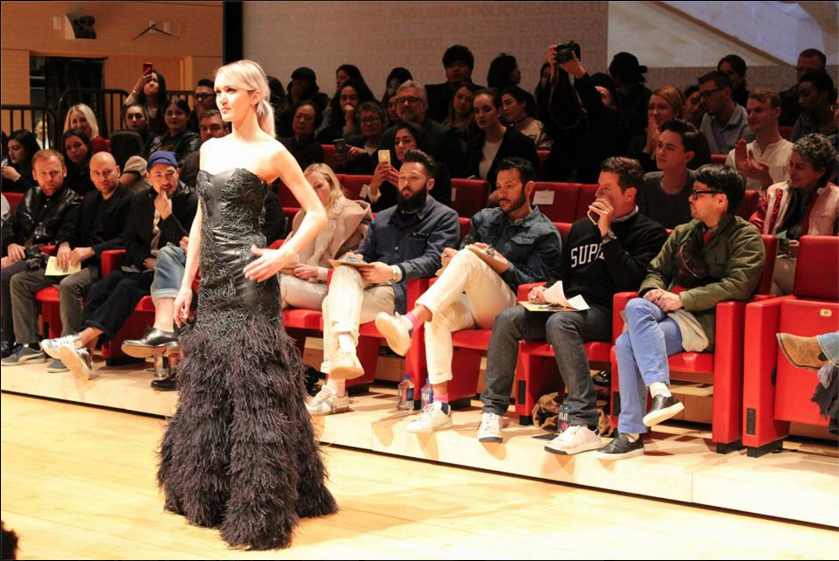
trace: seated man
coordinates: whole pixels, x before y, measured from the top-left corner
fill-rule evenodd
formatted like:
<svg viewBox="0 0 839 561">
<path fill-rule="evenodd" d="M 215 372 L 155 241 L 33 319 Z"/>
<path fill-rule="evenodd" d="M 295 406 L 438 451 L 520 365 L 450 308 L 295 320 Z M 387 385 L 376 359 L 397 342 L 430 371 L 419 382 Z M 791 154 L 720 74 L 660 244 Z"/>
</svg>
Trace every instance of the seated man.
<svg viewBox="0 0 839 561">
<path fill-rule="evenodd" d="M 100 279 L 100 256 L 104 250 L 118 248 L 118 239 L 125 226 L 130 204 L 130 191 L 119 183 L 120 170 L 111 154 L 107 152 L 99 152 L 92 157 L 90 164 L 90 175 L 96 190 L 87 194 L 82 204 L 76 230 L 71 239 L 60 242 L 57 252 L 57 262 L 60 269 L 82 265 L 81 271 L 65 276 L 46 276 L 46 266 L 18 274 L 12 280 L 13 311 L 16 341 L 24 345 L 37 344 L 39 339 L 37 331 L 38 309 L 34 296 L 42 289 L 58 283 L 62 336 L 71 335 L 80 322 L 84 300 L 93 284 Z M 56 358 L 47 368 L 47 372 L 62 372 L 68 369 Z"/>
<path fill-rule="evenodd" d="M 597 451 L 600 459 L 618 460 L 644 454 L 643 434 L 655 425 L 667 420 L 683 410 L 684 406 L 670 393 L 668 356 L 685 351 L 694 352 L 711 351 L 714 344 L 716 305 L 725 300 L 745 300 L 751 297 L 760 280 L 765 262 L 764 247 L 759 230 L 734 214 L 745 193 L 744 180 L 734 169 L 714 164 L 697 169 L 691 204 L 693 222 L 677 227 L 649 267 L 649 273 L 639 289 L 639 298 L 631 299 L 625 310 L 627 330 L 616 342 L 620 395 L 619 434 L 606 446 Z M 650 411 L 645 415 L 648 387 L 653 399 Z"/>
<path fill-rule="evenodd" d="M 778 124 L 781 110 L 781 101 L 779 95 L 769 88 L 757 88 L 749 94 L 747 106 L 747 122 L 755 137 L 754 141 L 748 144 L 742 139 L 738 141 L 736 147 L 728 155 L 725 165 L 736 169 L 746 180 L 746 189 L 763 190 L 773 184 L 783 181 L 788 178 L 788 164 L 793 144 L 789 141 L 781 137 Z"/>
<path fill-rule="evenodd" d="M 408 150 L 399 173 L 399 193 L 397 205 L 379 213 L 370 225 L 367 235 L 358 252 L 367 266 L 360 268 L 345 266 L 336 267 L 323 304 L 324 338 L 324 360 L 321 370 L 329 375 L 328 382 L 307 407 L 312 415 L 326 415 L 348 411 L 349 399 L 345 391 L 345 380 L 365 374 L 356 353 L 360 324 L 372 321 L 379 312 L 406 312 L 406 280 L 432 276 L 440 268 L 442 251 L 448 247 L 455 247 L 459 237 L 459 226 L 456 212 L 428 196 L 434 185 L 435 161 L 420 150 Z"/>
<path fill-rule="evenodd" d="M 637 189 L 643 180 L 643 170 L 636 160 L 619 157 L 606 160 L 601 167 L 597 197 L 589 208 L 589 215 L 575 222 L 569 233 L 559 275 L 566 298 L 582 295 L 591 308 L 585 311 L 531 312 L 521 305 L 502 311 L 496 319 L 487 354 L 486 389 L 481 396 L 484 407 L 478 438 L 481 442 L 502 442 L 501 420 L 507 409 L 515 375 L 519 340 L 546 338 L 552 345 L 560 372 L 569 393 L 568 401 L 571 406 L 568 429 L 548 445 L 547 451 L 562 454 L 572 454 L 600 447 L 600 438 L 596 431 L 599 417 L 595 392 L 584 347 L 585 341 L 610 341 L 611 331 L 613 293 L 637 289 L 644 277 L 647 265 L 661 248 L 667 234 L 661 226 L 638 212 L 635 201 Z M 544 302 L 545 287 L 536 287 L 530 294 L 531 301 Z"/>
<path fill-rule="evenodd" d="M 673 119 L 662 127 L 656 150 L 656 165 L 660 171 L 647 173 L 637 195 L 637 203 L 640 212 L 668 229 L 672 229 L 691 220 L 690 207 L 690 197 L 694 182 L 694 172 L 686 166 L 694 158 L 701 136 L 694 126 L 679 119 Z"/>
<path fill-rule="evenodd" d="M 41 252 L 42 246 L 57 245 L 72 239 L 75 232 L 81 200 L 75 192 L 64 184 L 67 171 L 63 156 L 54 150 L 41 150 L 34 155 L 32 161 L 33 175 L 37 185 L 28 189 L 19 205 L 3 225 L 2 236 L 3 256 L 0 265 L 2 272 L 2 359 L 8 359 L 4 364 L 19 364 L 27 362 L 46 360 L 36 339 L 16 350 L 13 348 L 14 334 L 11 283 L 13 277 L 32 268 L 39 269 L 46 261 Z"/>
<path fill-rule="evenodd" d="M 837 167 L 837 149 L 824 135 L 812 134 L 798 140 L 793 147 L 789 162 L 789 180 L 772 185 L 766 190 L 757 210 L 749 220 L 765 234 L 778 236 L 780 240 L 780 252 L 776 261 L 773 277 L 774 283 L 773 294 L 792 294 L 798 241 L 802 235 L 834 236 L 839 234 L 839 188 L 828 180 Z"/>
<path fill-rule="evenodd" d="M 417 300 L 416 307 L 404 317 L 381 313 L 376 317 L 376 325 L 396 354 L 405 355 L 411 343 L 411 332 L 420 325 L 426 323 L 426 352 L 429 377 L 435 400 L 407 428 L 407 432 L 426 433 L 452 427 L 451 414 L 448 402 L 448 383 L 452 378 L 452 332 L 477 326 L 490 330 L 497 315 L 503 310 L 516 306 L 518 285 L 536 282 L 558 273 L 558 266 L 561 261 L 561 239 L 553 223 L 529 202 L 535 188 L 536 174 L 532 164 L 523 158 L 504 158 L 499 164 L 494 197 L 500 206 L 482 210 L 473 217 L 470 233 L 461 245 L 461 251 L 446 247 L 441 256 L 445 270 L 435 284 Z M 510 266 L 507 270 L 499 274 L 468 246 L 490 254 Z"/>
<path fill-rule="evenodd" d="M 734 101 L 730 79 L 723 72 L 714 71 L 700 77 L 698 81 L 700 92 L 705 102 L 706 114 L 703 118 L 700 129 L 708 142 L 712 154 L 728 154 L 740 139 L 752 140 L 752 133 L 748 127 L 746 110 Z"/>
<path fill-rule="evenodd" d="M 130 317 L 139 301 L 151 291 L 159 252 L 168 246 L 178 246 L 187 235 L 197 210 L 198 197 L 178 180 L 178 167 L 174 152 L 158 151 L 150 156 L 147 177 L 152 187 L 146 191 L 133 194 L 128 220 L 120 241 L 126 249 L 121 268 L 104 277 L 92 286 L 75 335 L 44 341 L 43 346 L 45 352 L 54 358 L 58 358 L 78 377 L 84 380 L 94 377 L 89 349 L 93 349 L 101 335 L 111 340 Z"/>
</svg>

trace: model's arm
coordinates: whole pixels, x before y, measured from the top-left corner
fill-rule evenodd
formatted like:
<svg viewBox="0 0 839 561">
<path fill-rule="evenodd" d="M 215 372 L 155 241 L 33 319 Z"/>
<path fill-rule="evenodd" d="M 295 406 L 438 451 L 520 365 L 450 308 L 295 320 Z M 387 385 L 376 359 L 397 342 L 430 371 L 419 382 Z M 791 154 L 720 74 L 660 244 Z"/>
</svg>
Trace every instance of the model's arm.
<svg viewBox="0 0 839 561">
<path fill-rule="evenodd" d="M 306 179 L 293 156 L 277 142 L 278 149 L 272 154 L 270 163 L 272 175 L 276 174 L 291 191 L 305 212 L 303 220 L 294 236 L 276 250 L 252 247 L 252 253 L 258 257 L 244 268 L 246 278 L 259 282 L 263 282 L 279 272 L 283 266 L 291 262 L 300 251 L 310 244 L 327 223 L 327 215 L 319 199 Z"/>
</svg>

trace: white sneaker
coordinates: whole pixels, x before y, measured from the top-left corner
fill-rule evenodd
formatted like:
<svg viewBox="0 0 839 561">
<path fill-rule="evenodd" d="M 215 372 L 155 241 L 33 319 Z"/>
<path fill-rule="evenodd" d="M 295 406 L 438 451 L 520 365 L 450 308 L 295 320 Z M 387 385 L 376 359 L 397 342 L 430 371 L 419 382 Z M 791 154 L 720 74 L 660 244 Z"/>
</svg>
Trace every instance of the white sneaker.
<svg viewBox="0 0 839 561">
<path fill-rule="evenodd" d="M 435 402 L 426 406 L 423 410 L 420 416 L 409 423 L 406 429 L 407 432 L 421 434 L 429 434 L 439 430 L 449 429 L 453 426 L 451 416 L 443 411 L 443 402 Z"/>
<path fill-rule="evenodd" d="M 61 347 L 79 348 L 83 346 L 81 339 L 78 335 L 69 335 L 52 339 L 48 339 L 41 342 L 41 348 L 50 358 L 58 359 Z"/>
<path fill-rule="evenodd" d="M 340 398 L 331 388 L 324 386 L 316 396 L 306 403 L 307 411 L 314 416 L 324 416 L 342 413 L 349 411 L 349 395 L 347 394 Z"/>
<path fill-rule="evenodd" d="M 92 358 L 87 348 L 83 347 L 79 348 L 68 346 L 64 346 L 60 348 L 59 359 L 76 377 L 82 381 L 86 382 L 99 376 L 93 369 Z"/>
<path fill-rule="evenodd" d="M 501 422 L 502 422 L 503 417 L 491 412 L 483 412 L 482 415 L 481 425 L 478 431 L 478 438 L 479 442 L 488 443 L 498 443 L 503 442 Z"/>
<path fill-rule="evenodd" d="M 398 313 L 393 315 L 382 312 L 375 317 L 375 324 L 377 328 L 386 339 L 389 347 L 397 354 L 401 356 L 405 356 L 410 348 L 412 342 L 410 333 L 411 325 L 409 321 Z"/>
<path fill-rule="evenodd" d="M 364 370 L 354 350 L 339 350 L 331 361 L 329 376 L 337 380 L 345 380 L 357 378 L 364 375 Z"/>
<path fill-rule="evenodd" d="M 549 452 L 564 455 L 571 455 L 601 448 L 601 439 L 598 433 L 589 429 L 588 427 L 580 425 L 569 426 L 569 427 L 552 441 L 546 445 L 545 450 Z"/>
</svg>

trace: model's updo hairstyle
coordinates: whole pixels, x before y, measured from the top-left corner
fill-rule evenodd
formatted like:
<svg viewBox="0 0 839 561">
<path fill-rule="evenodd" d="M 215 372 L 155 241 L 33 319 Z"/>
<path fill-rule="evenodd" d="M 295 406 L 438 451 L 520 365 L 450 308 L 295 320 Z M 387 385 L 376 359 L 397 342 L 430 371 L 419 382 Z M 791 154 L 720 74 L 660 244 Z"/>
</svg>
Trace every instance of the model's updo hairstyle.
<svg viewBox="0 0 839 561">
<path fill-rule="evenodd" d="M 262 97 L 256 107 L 256 113 L 259 125 L 270 137 L 275 137 L 273 108 L 269 102 L 270 96 L 270 90 L 266 75 L 259 64 L 250 60 L 240 60 L 221 67 L 216 73 L 216 82 L 219 76 L 224 76 L 234 85 L 246 91 L 259 91 Z"/>
</svg>

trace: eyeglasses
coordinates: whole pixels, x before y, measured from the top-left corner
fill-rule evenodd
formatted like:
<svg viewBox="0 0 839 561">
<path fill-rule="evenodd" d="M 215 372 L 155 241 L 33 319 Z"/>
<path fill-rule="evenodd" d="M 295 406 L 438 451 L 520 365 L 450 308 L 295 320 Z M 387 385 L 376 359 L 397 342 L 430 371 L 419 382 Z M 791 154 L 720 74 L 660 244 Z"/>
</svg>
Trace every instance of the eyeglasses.
<svg viewBox="0 0 839 561">
<path fill-rule="evenodd" d="M 406 103 L 415 104 L 420 102 L 423 101 L 422 98 L 410 96 L 405 97 L 397 98 L 397 103 L 401 103 L 399 104 Z"/>
<path fill-rule="evenodd" d="M 130 114 L 126 115 L 126 120 L 141 120 L 145 117 L 141 114 Z"/>
<path fill-rule="evenodd" d="M 198 94 L 194 94 L 194 98 L 197 100 L 202 101 L 214 97 L 214 94 L 204 93 L 200 93 Z"/>
<path fill-rule="evenodd" d="M 381 118 L 377 116 L 373 117 L 369 117 L 363 118 L 359 121 L 363 124 L 371 124 L 381 120 Z"/>
<path fill-rule="evenodd" d="M 703 191 L 699 191 L 695 189 L 691 189 L 691 198 L 697 199 L 700 195 L 709 194 L 725 194 L 725 191 L 715 190 Z"/>
<path fill-rule="evenodd" d="M 699 92 L 701 93 L 699 94 L 701 97 L 706 99 L 710 97 L 715 93 L 722 90 L 720 89 L 722 88 L 717 88 L 703 92 Z"/>
</svg>

